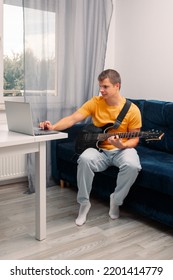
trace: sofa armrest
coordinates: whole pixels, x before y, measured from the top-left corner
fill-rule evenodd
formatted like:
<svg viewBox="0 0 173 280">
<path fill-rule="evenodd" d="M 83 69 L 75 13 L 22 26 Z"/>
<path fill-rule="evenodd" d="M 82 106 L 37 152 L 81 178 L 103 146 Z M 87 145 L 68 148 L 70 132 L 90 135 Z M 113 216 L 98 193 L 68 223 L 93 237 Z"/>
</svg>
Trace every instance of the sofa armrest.
<svg viewBox="0 0 173 280">
<path fill-rule="evenodd" d="M 67 141 L 65 142 L 70 142 L 75 140 L 78 134 L 84 126 L 86 124 L 82 123 L 78 123 L 80 124 L 76 124 L 69 128 L 63 131 L 64 132 L 68 133 L 68 138 L 66 139 Z"/>
<path fill-rule="evenodd" d="M 75 125 L 63 131 L 68 133 L 68 138 L 59 140 L 52 140 L 51 143 L 51 163 L 52 175 L 54 179 L 55 179 L 58 183 L 60 178 L 59 174 L 59 170 L 57 156 L 59 143 L 60 144 L 72 142 L 74 142 L 78 134 L 85 124 L 83 123 L 78 123 L 80 124 L 75 124 Z"/>
</svg>

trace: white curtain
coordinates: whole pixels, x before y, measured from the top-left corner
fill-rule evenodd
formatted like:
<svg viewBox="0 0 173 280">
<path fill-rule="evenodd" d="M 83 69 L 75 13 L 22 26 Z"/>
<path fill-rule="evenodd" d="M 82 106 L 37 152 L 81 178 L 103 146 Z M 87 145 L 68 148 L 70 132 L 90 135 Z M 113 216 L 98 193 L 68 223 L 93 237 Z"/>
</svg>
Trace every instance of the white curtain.
<svg viewBox="0 0 173 280">
<path fill-rule="evenodd" d="M 54 123 L 59 119 L 73 112 L 86 101 L 94 95 L 98 95 L 98 83 L 97 78 L 99 74 L 103 69 L 104 65 L 108 33 L 113 7 L 111 0 L 23 0 L 24 16 L 24 20 L 25 72 L 25 100 L 30 102 L 32 106 L 33 117 L 35 126 L 42 120 L 48 119 Z M 34 165 L 34 157 L 28 156 L 28 175 L 30 192 L 34 191 L 35 170 Z M 51 172 L 50 145 L 48 143 L 47 148 L 47 186 L 52 185 Z"/>
</svg>

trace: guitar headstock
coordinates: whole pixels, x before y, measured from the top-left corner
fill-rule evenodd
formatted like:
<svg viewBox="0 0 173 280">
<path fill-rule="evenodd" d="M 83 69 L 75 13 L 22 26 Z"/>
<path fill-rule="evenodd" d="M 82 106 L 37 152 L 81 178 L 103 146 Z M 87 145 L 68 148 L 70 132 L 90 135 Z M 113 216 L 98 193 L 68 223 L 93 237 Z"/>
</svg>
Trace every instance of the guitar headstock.
<svg viewBox="0 0 173 280">
<path fill-rule="evenodd" d="M 145 134 L 144 137 L 146 142 L 152 141 L 157 140 L 155 141 L 161 140 L 164 135 L 165 134 L 161 131 L 156 130 L 152 129 L 151 131 L 147 131 L 143 133 Z"/>
</svg>

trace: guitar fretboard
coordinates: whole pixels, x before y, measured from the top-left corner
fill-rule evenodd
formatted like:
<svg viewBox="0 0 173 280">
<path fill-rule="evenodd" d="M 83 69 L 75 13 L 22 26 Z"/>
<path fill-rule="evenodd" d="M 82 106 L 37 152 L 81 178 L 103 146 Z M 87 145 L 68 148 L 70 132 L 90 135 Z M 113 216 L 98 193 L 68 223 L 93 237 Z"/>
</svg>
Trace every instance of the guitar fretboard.
<svg viewBox="0 0 173 280">
<path fill-rule="evenodd" d="M 143 138 L 152 137 L 152 133 L 154 135 L 156 134 L 151 132 L 150 133 L 146 132 L 119 132 L 115 133 L 102 133 L 98 134 L 98 139 L 99 141 L 103 141 L 112 136 L 114 136 L 118 135 L 119 138 L 134 138 L 138 137 Z"/>
</svg>

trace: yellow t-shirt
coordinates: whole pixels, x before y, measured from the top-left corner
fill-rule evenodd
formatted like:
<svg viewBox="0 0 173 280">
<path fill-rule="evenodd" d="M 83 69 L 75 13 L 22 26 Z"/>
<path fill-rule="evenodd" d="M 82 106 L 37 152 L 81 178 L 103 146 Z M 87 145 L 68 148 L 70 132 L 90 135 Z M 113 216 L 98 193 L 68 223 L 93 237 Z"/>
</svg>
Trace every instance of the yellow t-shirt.
<svg viewBox="0 0 173 280">
<path fill-rule="evenodd" d="M 102 96 L 95 96 L 81 106 L 78 110 L 78 111 L 86 117 L 91 116 L 93 121 L 93 124 L 98 127 L 101 127 L 106 125 L 110 123 L 114 124 L 116 119 L 118 116 L 124 105 L 126 101 L 127 100 L 123 97 L 122 101 L 120 105 L 121 106 L 109 106 L 105 101 Z M 128 132 L 129 130 L 134 129 L 141 128 L 142 124 L 141 118 L 141 114 L 139 108 L 133 103 L 132 103 L 127 113 L 119 127 L 115 131 L 115 129 L 106 130 L 106 133 L 124 132 Z M 115 146 L 111 145 L 105 140 L 106 141 L 99 142 L 99 147 L 103 149 L 115 149 Z M 127 141 L 127 139 L 123 138 L 122 141 Z"/>
</svg>

